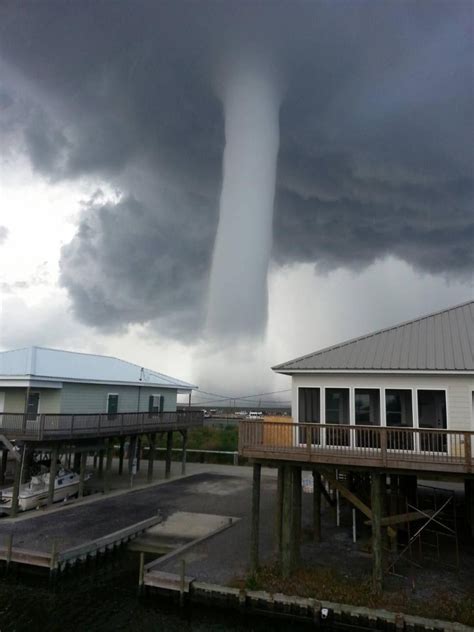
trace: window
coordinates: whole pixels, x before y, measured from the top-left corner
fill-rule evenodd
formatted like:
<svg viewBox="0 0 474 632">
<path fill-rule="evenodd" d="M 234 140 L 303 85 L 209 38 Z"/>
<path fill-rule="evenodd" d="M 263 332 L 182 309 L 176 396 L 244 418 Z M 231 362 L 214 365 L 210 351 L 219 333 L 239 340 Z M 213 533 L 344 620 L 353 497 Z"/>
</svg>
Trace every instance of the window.
<svg viewBox="0 0 474 632">
<path fill-rule="evenodd" d="M 35 420 L 38 414 L 39 408 L 40 392 L 30 392 L 28 397 L 27 410 L 27 420 Z"/>
<path fill-rule="evenodd" d="M 331 424 L 349 424 L 349 389 L 333 388 L 327 388 L 325 391 L 326 409 L 325 407 L 326 417 L 326 423 Z"/>
<path fill-rule="evenodd" d="M 164 406 L 164 395 L 159 395 L 153 394 L 155 395 L 150 395 L 149 399 L 148 412 L 151 414 L 155 414 L 163 412 Z"/>
<path fill-rule="evenodd" d="M 109 419 L 115 419 L 118 411 L 118 398 L 119 398 L 118 394 L 108 394 L 107 408 L 108 418 Z"/>
<path fill-rule="evenodd" d="M 356 425 L 380 425 L 380 394 L 378 389 L 355 389 L 355 421 Z"/>
<path fill-rule="evenodd" d="M 320 423 L 320 388 L 299 388 L 299 422 L 304 423 Z M 299 428 L 299 442 L 303 444 L 318 444 L 320 441 L 320 429 L 307 429 L 309 428 L 304 426 Z"/>
<path fill-rule="evenodd" d="M 386 422 L 387 426 L 400 427 L 400 426 L 413 427 L 412 396 L 411 391 L 406 389 L 400 389 L 396 390 L 392 389 L 387 389 L 385 392 L 386 410 Z"/>
<path fill-rule="evenodd" d="M 446 392 L 442 390 L 418 390 L 418 407 L 419 427 L 427 429 L 431 432 L 420 433 L 420 449 L 423 451 L 428 451 L 447 452 L 447 434 L 440 432 L 435 432 L 447 428 Z"/>
<path fill-rule="evenodd" d="M 345 388 L 325 388 L 325 416 L 326 424 L 343 425 L 349 424 L 349 389 Z M 346 446 L 350 444 L 350 438 L 349 429 L 345 428 L 328 428 L 326 431 L 326 441 L 327 445 L 335 445 Z"/>
<path fill-rule="evenodd" d="M 299 388 L 299 421 L 303 423 L 320 423 L 320 388 Z"/>
</svg>

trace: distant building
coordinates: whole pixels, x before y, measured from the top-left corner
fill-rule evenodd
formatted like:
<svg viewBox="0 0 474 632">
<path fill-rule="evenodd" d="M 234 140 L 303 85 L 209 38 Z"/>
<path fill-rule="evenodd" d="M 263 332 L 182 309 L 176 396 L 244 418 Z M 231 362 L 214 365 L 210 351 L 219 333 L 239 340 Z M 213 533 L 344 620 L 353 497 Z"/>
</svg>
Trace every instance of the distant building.
<svg viewBox="0 0 474 632">
<path fill-rule="evenodd" d="M 24 413 L 26 409 L 29 421 L 42 414 L 54 414 L 75 415 L 93 413 L 150 412 L 169 412 L 176 411 L 177 393 L 190 393 L 195 386 L 180 380 L 113 357 L 80 353 L 34 346 L 16 350 L 0 352 L 0 413 Z"/>
</svg>

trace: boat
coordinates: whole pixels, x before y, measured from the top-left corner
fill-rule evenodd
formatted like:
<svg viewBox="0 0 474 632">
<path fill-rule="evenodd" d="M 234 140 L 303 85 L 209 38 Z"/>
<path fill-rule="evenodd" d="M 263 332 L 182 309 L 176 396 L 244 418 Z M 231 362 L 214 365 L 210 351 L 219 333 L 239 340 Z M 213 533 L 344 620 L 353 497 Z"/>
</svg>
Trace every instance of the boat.
<svg viewBox="0 0 474 632">
<path fill-rule="evenodd" d="M 20 511 L 24 511 L 40 507 L 47 504 L 48 499 L 50 476 L 49 472 L 32 476 L 29 482 L 20 486 L 18 501 L 18 507 Z M 78 474 L 70 470 L 61 467 L 56 475 L 55 481 L 53 502 L 58 502 L 74 496 L 78 493 L 79 488 L 80 478 Z M 0 511 L 11 509 L 12 501 L 13 488 L 11 487 L 0 491 Z M 86 475 L 85 480 L 89 479 L 91 475 Z"/>
</svg>

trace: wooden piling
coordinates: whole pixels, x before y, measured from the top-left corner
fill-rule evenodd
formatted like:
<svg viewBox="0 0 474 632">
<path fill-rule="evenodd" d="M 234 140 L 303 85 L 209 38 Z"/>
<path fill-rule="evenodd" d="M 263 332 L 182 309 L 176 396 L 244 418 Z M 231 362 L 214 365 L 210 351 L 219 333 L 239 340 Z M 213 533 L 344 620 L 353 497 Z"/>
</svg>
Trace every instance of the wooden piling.
<svg viewBox="0 0 474 632">
<path fill-rule="evenodd" d="M 12 493 L 12 504 L 10 514 L 13 518 L 18 514 L 19 501 L 19 495 L 21 480 L 22 468 L 24 451 L 25 447 L 21 448 L 21 458 L 15 461 L 14 479 Z"/>
<path fill-rule="evenodd" d="M 79 483 L 78 496 L 79 498 L 83 497 L 84 493 L 85 472 L 86 468 L 87 460 L 87 451 L 83 451 L 81 454 L 80 465 L 80 478 Z"/>
<path fill-rule="evenodd" d="M 165 479 L 169 479 L 171 475 L 171 459 L 172 455 L 173 437 L 173 432 L 168 430 L 167 434 L 166 451 L 165 474 Z"/>
<path fill-rule="evenodd" d="M 7 467 L 8 455 L 8 450 L 4 448 L 1 452 L 2 457 L 1 455 L 0 476 L 0 485 L 3 485 L 5 482 L 6 471 Z"/>
<path fill-rule="evenodd" d="M 283 498 L 283 466 L 278 466 L 277 489 L 276 509 L 275 518 L 275 549 L 278 555 L 281 550 L 282 520 Z"/>
<path fill-rule="evenodd" d="M 187 446 L 188 434 L 187 430 L 183 430 L 182 432 L 181 430 L 182 438 L 182 451 L 181 470 L 181 474 L 184 475 L 186 474 L 186 468 L 187 450 Z"/>
<path fill-rule="evenodd" d="M 255 573 L 259 566 L 259 528 L 260 506 L 261 467 L 261 464 L 255 463 L 253 467 L 252 505 L 251 539 L 251 572 Z"/>
<path fill-rule="evenodd" d="M 104 473 L 104 452 L 105 452 L 103 449 L 99 450 L 98 465 L 98 478 L 102 480 Z"/>
<path fill-rule="evenodd" d="M 185 584 L 185 577 L 186 563 L 185 558 L 181 558 L 180 571 L 180 590 L 179 599 L 180 607 L 184 606 Z"/>
<path fill-rule="evenodd" d="M 57 470 L 57 463 L 59 456 L 59 446 L 55 445 L 51 450 L 51 455 L 50 472 L 49 479 L 48 496 L 47 505 L 49 506 L 53 504 L 54 500 L 55 483 Z"/>
<path fill-rule="evenodd" d="M 321 474 L 317 470 L 313 470 L 312 475 L 313 473 L 313 538 L 314 542 L 321 542 L 321 489 L 322 485 L 321 478 Z"/>
<path fill-rule="evenodd" d="M 113 457 L 114 441 L 111 437 L 107 442 L 106 457 L 106 464 L 104 482 L 104 492 L 109 492 L 111 485 L 111 473 Z"/>
<path fill-rule="evenodd" d="M 371 478 L 372 532 L 372 544 L 373 566 L 373 589 L 376 594 L 381 594 L 383 587 L 383 567 L 382 544 L 382 529 L 381 525 L 383 500 L 382 495 L 382 475 L 378 472 L 372 472 Z"/>
<path fill-rule="evenodd" d="M 465 497 L 465 512 L 466 520 L 470 528 L 470 534 L 473 539 L 474 537 L 474 479 L 465 479 L 464 483 Z"/>
<path fill-rule="evenodd" d="M 281 546 L 280 557 L 282 574 L 286 579 L 296 567 L 299 557 L 299 530 L 301 517 L 297 517 L 301 507 L 296 488 L 297 482 L 301 480 L 301 469 L 294 466 L 285 465 L 283 476 L 283 496 L 282 519 Z"/>
<path fill-rule="evenodd" d="M 6 563 L 7 571 L 9 568 L 11 563 L 13 547 L 13 535 L 11 532 L 7 537 L 7 544 L 6 559 Z"/>
<path fill-rule="evenodd" d="M 299 565 L 300 559 L 300 547 L 302 528 L 302 467 L 293 467 L 293 499 L 294 521 L 293 537 L 292 539 L 293 557 L 295 566 Z"/>
<path fill-rule="evenodd" d="M 149 445 L 148 458 L 147 481 L 149 483 L 151 483 L 153 479 L 153 472 L 155 455 L 156 439 L 156 433 L 151 433 L 149 436 Z"/>
<path fill-rule="evenodd" d="M 118 474 L 121 475 L 123 474 L 124 451 L 125 440 L 125 436 L 121 436 L 123 437 L 120 437 L 119 458 Z"/>
</svg>

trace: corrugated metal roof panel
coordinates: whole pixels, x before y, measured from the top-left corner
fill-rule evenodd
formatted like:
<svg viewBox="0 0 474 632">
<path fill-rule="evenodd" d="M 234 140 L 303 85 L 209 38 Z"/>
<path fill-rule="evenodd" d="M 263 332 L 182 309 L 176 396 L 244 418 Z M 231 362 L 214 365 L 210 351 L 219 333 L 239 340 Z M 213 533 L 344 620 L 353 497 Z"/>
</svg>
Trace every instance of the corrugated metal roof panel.
<svg viewBox="0 0 474 632">
<path fill-rule="evenodd" d="M 191 384 L 114 357 L 81 353 L 38 347 L 32 347 L 10 351 L 0 352 L 0 377 L 14 376 L 18 377 L 29 376 L 86 382 L 126 383 L 147 384 L 157 386 L 187 390 L 194 388 Z"/>
<path fill-rule="evenodd" d="M 474 371 L 474 300 L 466 303 L 363 336 L 307 355 L 273 367 L 277 371 L 287 373 L 297 370 L 369 370 Z"/>
</svg>

